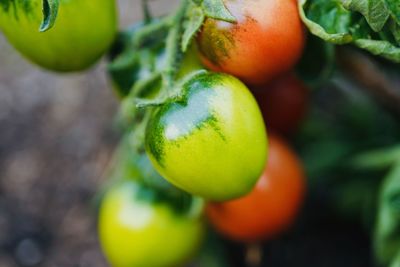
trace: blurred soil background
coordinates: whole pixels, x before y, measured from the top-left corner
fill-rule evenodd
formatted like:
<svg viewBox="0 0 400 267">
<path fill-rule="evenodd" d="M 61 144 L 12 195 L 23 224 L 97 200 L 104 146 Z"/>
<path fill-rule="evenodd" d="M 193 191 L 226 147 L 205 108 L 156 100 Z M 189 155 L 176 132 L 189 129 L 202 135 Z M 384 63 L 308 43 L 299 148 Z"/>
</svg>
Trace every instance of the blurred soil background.
<svg viewBox="0 0 400 267">
<path fill-rule="evenodd" d="M 96 267 L 108 266 L 101 253 L 96 234 L 95 206 L 92 199 L 104 180 L 103 174 L 118 138 L 117 134 L 112 128 L 113 116 L 117 109 L 117 101 L 105 73 L 105 61 L 86 72 L 77 74 L 57 74 L 42 70 L 25 61 L 21 56 L 6 43 L 4 38 L 0 33 L 0 267 L 30 266 L 59 267 L 77 266 Z M 136 0 L 119 0 L 120 29 L 141 19 L 140 1 Z M 153 10 L 157 14 L 166 13 L 176 1 L 152 1 Z"/>
</svg>

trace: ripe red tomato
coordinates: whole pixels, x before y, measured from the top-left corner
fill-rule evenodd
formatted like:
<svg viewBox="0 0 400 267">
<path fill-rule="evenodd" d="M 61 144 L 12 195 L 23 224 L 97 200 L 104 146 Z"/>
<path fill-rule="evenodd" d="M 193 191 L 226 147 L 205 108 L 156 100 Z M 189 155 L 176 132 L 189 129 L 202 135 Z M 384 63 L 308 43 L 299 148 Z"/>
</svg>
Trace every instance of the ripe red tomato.
<svg viewBox="0 0 400 267">
<path fill-rule="evenodd" d="M 306 112 L 308 104 L 308 91 L 303 82 L 292 73 L 290 73 L 276 79 L 267 85 L 253 89 L 253 93 L 261 109 L 267 128 L 275 131 L 281 134 L 288 134 L 294 132 L 298 127 Z"/>
<path fill-rule="evenodd" d="M 297 0 L 255 0 L 251 1 L 239 0 L 224 0 L 225 5 L 238 22 L 230 23 L 210 19 L 206 20 L 197 40 L 204 64 L 212 70 L 229 73 L 249 84 L 261 84 L 269 81 L 274 77 L 291 69 L 300 58 L 304 45 L 304 34 L 302 24 L 298 13 Z"/>
<path fill-rule="evenodd" d="M 302 166 L 294 153 L 281 139 L 276 136 L 271 135 L 269 140 L 270 142 L 269 150 L 270 148 L 268 163 L 263 173 L 256 186 L 251 193 L 244 197 L 232 201 L 217 203 L 208 203 L 206 211 L 210 222 L 220 233 L 234 240 L 243 241 L 257 241 L 269 238 L 283 231 L 293 222 L 302 202 L 305 189 L 305 181 Z"/>
</svg>

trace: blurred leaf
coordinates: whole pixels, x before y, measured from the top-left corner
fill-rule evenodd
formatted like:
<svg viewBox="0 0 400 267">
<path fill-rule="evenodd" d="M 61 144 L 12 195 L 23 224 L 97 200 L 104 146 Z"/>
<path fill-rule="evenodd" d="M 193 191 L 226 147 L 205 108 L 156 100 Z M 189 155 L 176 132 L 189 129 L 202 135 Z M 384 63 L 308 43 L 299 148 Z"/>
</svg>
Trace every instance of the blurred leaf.
<svg viewBox="0 0 400 267">
<path fill-rule="evenodd" d="M 400 26 L 400 4 L 398 0 L 385 0 L 386 3 L 388 8 L 391 13 L 393 17 Z"/>
<path fill-rule="evenodd" d="M 380 264 L 384 265 L 389 264 L 396 255 L 400 247 L 400 162 L 398 162 L 385 179 L 381 188 L 378 210 L 374 241 L 375 254 Z"/>
<path fill-rule="evenodd" d="M 400 159 L 400 145 L 392 146 L 387 148 L 383 148 L 375 151 L 363 153 L 356 156 L 352 162 L 352 164 L 355 168 L 362 169 L 383 169 L 391 167 L 395 163 Z"/>
<path fill-rule="evenodd" d="M 400 267 L 400 247 L 396 256 L 392 261 L 390 265 L 390 267 Z"/>
</svg>

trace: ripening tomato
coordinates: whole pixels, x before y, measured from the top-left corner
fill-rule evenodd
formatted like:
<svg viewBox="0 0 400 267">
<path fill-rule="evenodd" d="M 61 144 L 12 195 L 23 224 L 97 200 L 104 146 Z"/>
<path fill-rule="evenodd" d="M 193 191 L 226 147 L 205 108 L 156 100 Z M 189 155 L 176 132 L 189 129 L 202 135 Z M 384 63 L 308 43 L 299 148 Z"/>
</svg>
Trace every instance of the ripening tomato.
<svg viewBox="0 0 400 267">
<path fill-rule="evenodd" d="M 268 129 L 271 129 L 282 134 L 290 134 L 296 130 L 304 116 L 307 109 L 308 99 L 308 90 L 302 81 L 298 79 L 294 73 L 290 73 L 279 77 L 269 84 L 254 89 L 253 93 L 257 101 L 258 102 Z"/>
<path fill-rule="evenodd" d="M 147 126 L 145 143 L 147 152 L 154 166 L 163 177 L 178 187 L 193 194 L 214 200 L 226 200 L 239 197 L 251 191 L 258 179 L 264 167 L 267 153 L 267 140 L 265 128 L 261 113 L 254 98 L 246 86 L 233 76 L 207 72 L 202 72 L 192 77 L 183 85 L 182 94 L 178 97 L 170 100 L 155 110 Z"/>
<path fill-rule="evenodd" d="M 127 180 L 114 186 L 104 197 L 101 205 L 99 217 L 99 235 L 102 248 L 112 267 L 164 267 L 179 266 L 189 260 L 201 245 L 205 229 L 201 214 L 201 200 L 192 198 L 188 200 L 174 203 L 168 202 L 162 195 L 131 180 Z M 185 203 L 190 205 L 185 207 Z"/>
<path fill-rule="evenodd" d="M 0 1 L 0 28 L 11 44 L 22 54 L 33 62 L 47 69 L 58 71 L 76 71 L 84 69 L 90 66 L 103 55 L 112 43 L 116 34 L 116 11 L 115 0 L 60 0 L 60 4 L 57 18 L 54 27 L 45 32 L 39 32 L 39 28 L 42 18 L 42 0 L 31 0 L 29 1 Z"/>
<path fill-rule="evenodd" d="M 197 40 L 203 59 L 204 64 L 212 70 L 228 73 L 237 77 L 248 84 L 262 84 L 291 69 L 301 56 L 305 40 L 302 24 L 298 13 L 297 0 L 255 0 L 251 1 L 239 0 L 224 0 L 225 5 L 238 22 L 230 23 L 207 18 Z"/>
<path fill-rule="evenodd" d="M 270 135 L 269 140 L 269 156 L 268 163 L 256 186 L 251 193 L 239 199 L 226 202 L 216 203 L 209 203 L 206 210 L 209 220 L 216 229 L 223 234 L 232 239 L 240 241 L 259 241 L 276 235 L 287 228 L 294 220 L 302 202 L 305 188 L 305 181 L 302 166 L 296 156 L 292 151 L 281 139 L 274 135 Z"/>
</svg>

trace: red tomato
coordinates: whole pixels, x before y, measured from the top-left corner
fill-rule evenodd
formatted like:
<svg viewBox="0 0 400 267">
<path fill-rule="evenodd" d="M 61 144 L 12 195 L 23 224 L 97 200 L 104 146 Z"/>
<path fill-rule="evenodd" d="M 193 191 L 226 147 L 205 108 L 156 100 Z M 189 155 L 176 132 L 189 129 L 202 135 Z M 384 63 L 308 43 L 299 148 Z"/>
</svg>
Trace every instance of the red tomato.
<svg viewBox="0 0 400 267">
<path fill-rule="evenodd" d="M 283 134 L 288 134 L 294 132 L 298 127 L 306 112 L 308 104 L 308 91 L 304 83 L 300 80 L 292 73 L 288 75 L 281 76 L 269 84 L 253 90 L 253 93 L 261 109 L 267 128 Z"/>
<path fill-rule="evenodd" d="M 246 196 L 235 200 L 218 203 L 208 203 L 206 211 L 210 222 L 220 233 L 234 240 L 247 242 L 254 241 L 258 241 L 269 238 L 278 234 L 289 227 L 294 220 L 302 202 L 305 189 L 305 181 L 302 166 L 296 156 L 292 151 L 279 137 L 271 135 L 269 140 L 270 142 L 270 149 L 268 163 L 264 172 L 252 192 Z"/>
<path fill-rule="evenodd" d="M 229 73 L 241 79 L 248 84 L 262 84 L 281 74 L 290 70 L 300 58 L 304 45 L 304 34 L 302 24 L 298 13 L 297 0 L 255 0 L 251 1 L 239 0 L 224 0 L 226 7 L 236 19 L 237 23 L 229 23 L 210 19 L 206 19 L 198 39 L 199 48 L 203 58 L 203 63 L 212 70 Z"/>
</svg>

